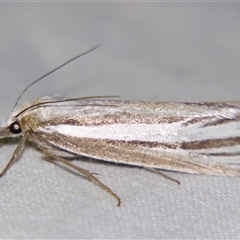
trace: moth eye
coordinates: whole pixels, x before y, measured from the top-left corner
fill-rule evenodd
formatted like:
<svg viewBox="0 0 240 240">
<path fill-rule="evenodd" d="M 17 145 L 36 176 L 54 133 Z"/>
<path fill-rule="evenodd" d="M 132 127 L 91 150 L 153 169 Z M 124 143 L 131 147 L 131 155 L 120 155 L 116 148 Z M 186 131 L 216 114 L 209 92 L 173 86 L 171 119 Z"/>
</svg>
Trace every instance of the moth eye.
<svg viewBox="0 0 240 240">
<path fill-rule="evenodd" d="M 10 131 L 13 133 L 17 134 L 22 132 L 22 130 L 20 124 L 16 121 L 12 123 L 9 127 Z"/>
</svg>

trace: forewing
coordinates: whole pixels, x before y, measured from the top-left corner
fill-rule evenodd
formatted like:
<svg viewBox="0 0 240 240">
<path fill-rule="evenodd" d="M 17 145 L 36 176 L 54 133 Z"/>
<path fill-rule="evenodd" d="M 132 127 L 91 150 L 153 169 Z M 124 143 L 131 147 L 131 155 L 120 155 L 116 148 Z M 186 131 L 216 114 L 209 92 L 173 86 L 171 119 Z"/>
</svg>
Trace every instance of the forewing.
<svg viewBox="0 0 240 240">
<path fill-rule="evenodd" d="M 73 104 L 53 106 L 61 117 L 54 116 L 53 121 L 43 122 L 41 126 L 37 129 L 36 133 L 44 137 L 48 142 L 65 151 L 98 159 L 113 162 L 185 172 L 236 175 L 240 175 L 239 171 L 240 145 L 239 103 L 160 103 L 109 101 L 81 101 Z"/>
</svg>

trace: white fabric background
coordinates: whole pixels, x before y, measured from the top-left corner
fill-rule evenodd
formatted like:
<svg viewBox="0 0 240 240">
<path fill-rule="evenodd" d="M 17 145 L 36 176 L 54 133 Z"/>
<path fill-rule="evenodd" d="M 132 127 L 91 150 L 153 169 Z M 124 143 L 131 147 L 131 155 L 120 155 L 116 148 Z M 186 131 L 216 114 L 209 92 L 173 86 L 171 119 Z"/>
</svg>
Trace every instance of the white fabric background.
<svg viewBox="0 0 240 240">
<path fill-rule="evenodd" d="M 40 96 L 58 94 L 70 97 L 80 97 L 92 95 L 111 95 L 120 94 L 123 99 L 169 101 L 214 101 L 239 100 L 240 76 L 240 23 L 240 3 L 77 3 L 13 3 L 0 3 L 0 76 L 1 86 L 0 90 L 1 120 L 5 120 L 10 112 L 19 94 L 27 84 L 74 56 L 100 43 L 100 48 L 65 67 L 31 88 L 25 95 L 20 104 Z M 239 199 L 240 179 L 235 177 L 219 177 L 172 173 L 170 175 L 182 182 L 180 186 L 149 172 L 136 168 L 89 161 L 73 161 L 77 165 L 99 174 L 98 178 L 122 198 L 122 206 L 117 208 L 115 199 L 94 184 L 53 164 L 43 161 L 43 154 L 29 143 L 20 158 L 0 180 L 0 238 L 216 238 L 240 238 L 240 216 Z M 16 145 L 11 142 L 0 147 L 0 167 L 3 168 L 13 152 Z"/>
</svg>

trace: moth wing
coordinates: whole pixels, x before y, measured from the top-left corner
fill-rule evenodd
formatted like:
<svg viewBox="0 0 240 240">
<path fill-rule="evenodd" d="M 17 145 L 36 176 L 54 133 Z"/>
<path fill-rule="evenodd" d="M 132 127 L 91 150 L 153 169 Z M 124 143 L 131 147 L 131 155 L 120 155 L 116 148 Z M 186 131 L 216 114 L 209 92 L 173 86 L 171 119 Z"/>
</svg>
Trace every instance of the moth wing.
<svg viewBox="0 0 240 240">
<path fill-rule="evenodd" d="M 30 138 L 42 148 L 47 146 L 53 152 L 58 155 L 67 156 L 81 155 L 106 161 L 146 167 L 193 173 L 236 175 L 240 175 L 239 166 L 240 147 L 239 130 L 239 103 L 160 103 L 109 101 L 80 101 L 76 102 L 63 104 L 61 103 L 53 104 L 45 110 L 47 111 L 51 109 L 51 114 L 56 114 L 52 117 L 59 120 L 44 123 L 45 119 L 42 119 L 43 124 Z M 230 145 L 230 137 L 235 142 L 234 146 L 231 150 L 229 156 L 218 155 L 218 149 L 225 151 L 224 146 Z M 208 153 L 209 146 L 213 148 L 215 143 L 219 144 L 219 141 L 221 144 L 216 151 Z M 215 141 L 206 143 L 207 147 L 200 145 L 207 140 L 215 139 Z M 36 139 L 43 135 L 45 140 L 34 139 L 34 134 Z M 177 145 L 172 147 L 168 143 Z M 234 159 L 234 162 L 228 161 L 228 157 L 230 160 Z M 225 140 L 221 143 L 218 139 Z M 186 145 L 183 148 L 182 142 Z M 158 146 L 153 146 L 156 142 Z M 195 149 L 190 149 L 192 145 Z M 44 116 L 41 111 L 41 116 Z M 227 148 L 226 153 L 229 153 Z"/>
</svg>

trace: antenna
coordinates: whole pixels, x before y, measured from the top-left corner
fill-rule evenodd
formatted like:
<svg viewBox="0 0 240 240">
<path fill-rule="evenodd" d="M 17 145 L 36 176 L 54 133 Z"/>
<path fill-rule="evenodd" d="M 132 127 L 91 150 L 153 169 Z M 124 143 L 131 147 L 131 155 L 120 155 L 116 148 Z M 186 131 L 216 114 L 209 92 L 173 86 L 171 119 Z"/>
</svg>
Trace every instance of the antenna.
<svg viewBox="0 0 240 240">
<path fill-rule="evenodd" d="M 15 110 L 19 101 L 23 95 L 30 87 L 36 83 L 49 75 L 58 70 L 64 66 L 80 57 L 89 53 L 99 47 L 101 45 L 98 45 L 85 52 L 81 54 L 80 54 L 64 63 L 56 68 L 47 73 L 41 77 L 37 79 L 28 85 L 21 93 L 16 102 L 14 106 L 14 110 Z"/>
</svg>

